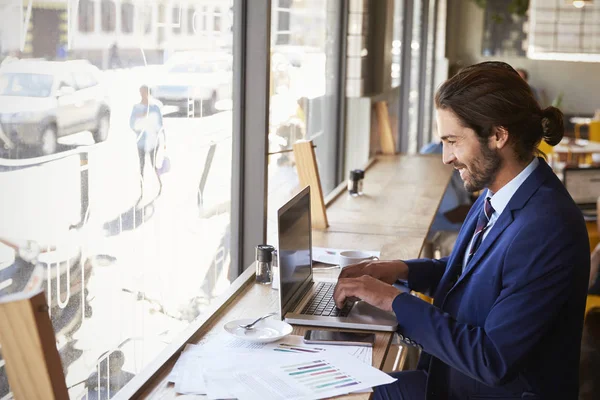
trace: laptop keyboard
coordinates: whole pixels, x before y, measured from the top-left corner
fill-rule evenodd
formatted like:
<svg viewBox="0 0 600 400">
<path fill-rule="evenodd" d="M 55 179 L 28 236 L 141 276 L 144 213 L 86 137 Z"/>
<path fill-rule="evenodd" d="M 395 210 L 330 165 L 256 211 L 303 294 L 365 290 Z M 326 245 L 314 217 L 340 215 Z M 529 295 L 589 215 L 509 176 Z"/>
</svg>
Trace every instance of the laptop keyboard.
<svg viewBox="0 0 600 400">
<path fill-rule="evenodd" d="M 304 308 L 301 313 L 307 315 L 328 316 L 343 317 L 347 316 L 355 303 L 347 302 L 344 308 L 340 309 L 336 307 L 334 300 L 332 296 L 335 287 L 335 283 L 323 282 L 316 282 L 315 292 Z"/>
</svg>

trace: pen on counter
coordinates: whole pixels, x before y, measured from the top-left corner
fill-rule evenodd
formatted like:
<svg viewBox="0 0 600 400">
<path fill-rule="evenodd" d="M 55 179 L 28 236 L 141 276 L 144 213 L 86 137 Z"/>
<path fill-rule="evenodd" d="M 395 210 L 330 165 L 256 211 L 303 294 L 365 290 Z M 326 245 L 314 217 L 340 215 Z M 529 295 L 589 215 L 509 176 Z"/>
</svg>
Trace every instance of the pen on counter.
<svg viewBox="0 0 600 400">
<path fill-rule="evenodd" d="M 280 346 L 293 347 L 301 347 L 303 346 L 289 344 L 287 343 L 281 343 Z M 327 349 L 315 347 L 306 347 L 308 348 L 316 350 L 324 351 Z"/>
</svg>

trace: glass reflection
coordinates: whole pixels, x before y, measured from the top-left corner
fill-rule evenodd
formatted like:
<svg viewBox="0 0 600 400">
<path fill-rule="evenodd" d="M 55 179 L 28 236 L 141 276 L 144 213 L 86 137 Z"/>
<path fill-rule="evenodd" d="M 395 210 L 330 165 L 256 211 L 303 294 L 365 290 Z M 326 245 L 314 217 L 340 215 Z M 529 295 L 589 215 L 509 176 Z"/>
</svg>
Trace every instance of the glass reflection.
<svg viewBox="0 0 600 400">
<path fill-rule="evenodd" d="M 44 289 L 71 398 L 111 398 L 150 362 L 225 290 L 238 273 L 230 268 L 230 222 L 232 161 L 233 1 L 192 0 L 174 3 L 166 0 L 113 0 L 45 1 L 31 2 L 1 2 L 0 11 L 0 187 L 11 196 L 3 196 L 0 219 L 0 295 Z M 10 395 L 4 362 L 0 359 L 0 399 Z"/>
</svg>

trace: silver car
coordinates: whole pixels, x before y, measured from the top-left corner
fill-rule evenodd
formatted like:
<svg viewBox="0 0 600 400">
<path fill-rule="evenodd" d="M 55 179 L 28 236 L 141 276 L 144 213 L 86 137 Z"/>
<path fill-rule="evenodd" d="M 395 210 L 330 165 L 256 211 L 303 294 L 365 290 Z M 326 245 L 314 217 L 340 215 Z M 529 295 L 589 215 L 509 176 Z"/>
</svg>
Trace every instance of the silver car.
<svg viewBox="0 0 600 400">
<path fill-rule="evenodd" d="M 96 142 L 105 141 L 108 135 L 110 120 L 110 111 L 100 80 L 100 70 L 86 61 L 68 61 L 62 62 L 21 60 L 3 66 L 0 70 L 0 141 L 7 150 L 30 148 L 34 148 L 44 155 L 55 153 L 57 149 L 57 138 L 84 131 L 91 131 Z"/>
<path fill-rule="evenodd" d="M 231 100 L 232 88 L 232 56 L 218 53 L 190 51 L 184 51 L 173 54 L 162 68 L 162 72 L 155 79 L 151 88 L 151 94 L 165 105 L 178 107 L 179 111 L 195 116 L 207 116 L 218 112 L 217 103 L 223 100 Z"/>
</svg>

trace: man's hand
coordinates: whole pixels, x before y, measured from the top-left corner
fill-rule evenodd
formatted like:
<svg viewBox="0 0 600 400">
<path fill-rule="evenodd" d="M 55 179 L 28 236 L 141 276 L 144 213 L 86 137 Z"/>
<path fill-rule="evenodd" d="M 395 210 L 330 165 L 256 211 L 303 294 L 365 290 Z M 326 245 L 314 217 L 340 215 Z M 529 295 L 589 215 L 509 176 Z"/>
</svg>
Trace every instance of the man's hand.
<svg viewBox="0 0 600 400">
<path fill-rule="evenodd" d="M 405 280 L 408 278 L 408 266 L 403 261 L 377 261 L 367 260 L 360 263 L 343 268 L 339 276 L 339 280 L 346 278 L 355 278 L 367 275 L 391 285 L 400 279 Z"/>
<path fill-rule="evenodd" d="M 393 286 L 367 275 L 356 278 L 340 278 L 334 291 L 333 298 L 338 308 L 342 309 L 347 299 L 358 298 L 376 307 L 386 311 L 392 311 L 392 302 L 401 291 Z"/>
</svg>

